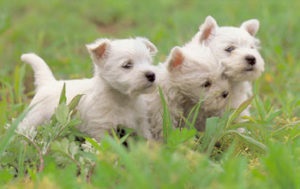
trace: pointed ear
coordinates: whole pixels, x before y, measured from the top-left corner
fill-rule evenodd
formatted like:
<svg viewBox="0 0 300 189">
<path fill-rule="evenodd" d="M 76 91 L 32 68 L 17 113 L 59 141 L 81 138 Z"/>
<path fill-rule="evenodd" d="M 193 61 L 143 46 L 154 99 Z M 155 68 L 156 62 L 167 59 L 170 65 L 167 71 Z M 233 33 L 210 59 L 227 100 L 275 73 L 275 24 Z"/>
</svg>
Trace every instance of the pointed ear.
<svg viewBox="0 0 300 189">
<path fill-rule="evenodd" d="M 211 16 L 207 16 L 204 23 L 199 27 L 200 34 L 200 38 L 199 39 L 201 44 L 204 40 L 205 42 L 211 35 L 215 33 L 215 31 L 218 26 L 216 20 Z"/>
<path fill-rule="evenodd" d="M 147 48 L 150 52 L 150 53 L 153 57 L 158 51 L 156 46 L 146 38 L 142 37 L 137 37 L 136 39 L 140 40 L 141 41 L 145 44 Z"/>
<path fill-rule="evenodd" d="M 180 47 L 177 46 L 172 49 L 167 62 L 167 67 L 170 72 L 174 71 L 175 70 L 180 68 L 184 61 L 184 56 L 182 51 Z"/>
<path fill-rule="evenodd" d="M 250 19 L 252 20 L 248 20 L 242 23 L 240 27 L 241 28 L 246 30 L 250 35 L 255 36 L 255 35 L 257 32 L 259 28 L 259 21 L 256 19 Z"/>
<path fill-rule="evenodd" d="M 92 58 L 95 62 L 99 62 L 99 61 L 104 59 L 106 57 L 108 49 L 110 45 L 110 40 L 106 39 L 100 39 L 90 44 L 85 45 Z"/>
</svg>

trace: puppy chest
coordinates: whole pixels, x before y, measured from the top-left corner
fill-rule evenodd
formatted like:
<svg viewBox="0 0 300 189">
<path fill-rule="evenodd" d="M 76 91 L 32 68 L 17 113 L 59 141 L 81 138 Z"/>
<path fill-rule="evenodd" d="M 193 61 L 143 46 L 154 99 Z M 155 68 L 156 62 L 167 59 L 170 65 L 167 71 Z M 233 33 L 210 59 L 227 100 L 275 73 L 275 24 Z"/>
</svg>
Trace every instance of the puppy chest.
<svg viewBox="0 0 300 189">
<path fill-rule="evenodd" d="M 121 107 L 117 105 L 113 104 L 105 106 L 97 106 L 95 103 L 94 105 L 81 109 L 81 115 L 84 122 L 89 123 L 93 123 L 93 125 L 109 125 L 115 128 L 120 125 L 130 128 L 137 128 L 143 121 L 143 117 L 141 111 L 138 111 L 136 108 L 132 107 Z"/>
<path fill-rule="evenodd" d="M 113 118 L 114 116 L 115 124 L 117 125 L 121 125 L 130 128 L 135 128 L 139 127 L 140 123 L 141 125 L 143 121 L 143 117 L 141 113 L 137 110 L 131 107 L 127 108 L 115 108 L 115 109 L 112 113 L 111 111 Z"/>
</svg>

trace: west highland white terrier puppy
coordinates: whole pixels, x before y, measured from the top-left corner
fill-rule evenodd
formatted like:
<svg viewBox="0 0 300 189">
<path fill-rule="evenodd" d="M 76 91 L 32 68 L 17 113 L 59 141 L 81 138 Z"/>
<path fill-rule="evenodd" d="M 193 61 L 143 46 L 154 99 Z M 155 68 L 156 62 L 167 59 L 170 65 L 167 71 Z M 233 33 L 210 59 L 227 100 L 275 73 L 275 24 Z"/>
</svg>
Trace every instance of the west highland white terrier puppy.
<svg viewBox="0 0 300 189">
<path fill-rule="evenodd" d="M 156 54 L 157 48 L 147 38 L 138 38 L 131 39 L 122 39 L 118 40 L 100 39 L 93 43 L 86 45 L 94 64 L 95 69 L 93 77 L 89 79 L 71 80 L 56 80 L 48 66 L 41 58 L 36 55 L 31 53 L 22 55 L 21 59 L 32 66 L 35 76 L 36 93 L 30 105 L 31 108 L 24 119 L 19 126 L 19 130 L 27 130 L 35 127 L 50 119 L 59 103 L 59 99 L 64 83 L 66 87 L 67 104 L 74 97 L 79 94 L 83 94 L 77 108 L 83 121 L 78 127 L 81 131 L 98 140 L 103 136 L 105 132 L 120 126 L 128 127 L 133 129 L 146 138 L 151 138 L 146 119 L 145 104 L 139 95 L 155 91 L 155 82 L 156 78 L 155 69 L 152 63 L 152 56 Z"/>
<path fill-rule="evenodd" d="M 259 77 L 264 70 L 264 61 L 259 52 L 258 53 L 259 45 L 259 40 L 255 36 L 259 28 L 259 20 L 253 19 L 243 22 L 240 27 L 231 27 L 227 26 L 219 27 L 214 17 L 208 16 L 203 24 L 199 27 L 199 31 L 188 44 L 184 45 L 188 48 L 198 44 L 203 45 L 203 44 L 209 47 L 216 58 L 224 67 L 224 73 L 230 81 L 232 87 L 230 101 L 230 108 L 238 108 L 241 104 L 252 96 L 252 86 L 251 82 Z M 250 116 L 249 107 L 243 111 L 240 116 Z"/>
<path fill-rule="evenodd" d="M 199 116 L 195 126 L 198 131 L 203 131 L 205 126 L 205 118 L 212 116 L 217 116 L 222 112 L 220 112 L 228 102 L 229 96 L 230 86 L 228 81 L 224 75 L 222 66 L 217 63 L 209 48 L 195 46 L 192 50 L 187 48 L 177 47 L 173 48 L 165 63 L 159 65 L 159 68 L 157 74 L 158 84 L 161 88 L 170 113 L 173 127 L 182 127 L 181 121 L 183 117 L 186 117 L 197 103 L 201 103 Z M 162 139 L 163 119 L 163 110 L 161 98 L 158 91 L 148 95 L 142 95 L 148 100 L 148 114 L 151 127 L 151 133 L 155 139 Z"/>
</svg>

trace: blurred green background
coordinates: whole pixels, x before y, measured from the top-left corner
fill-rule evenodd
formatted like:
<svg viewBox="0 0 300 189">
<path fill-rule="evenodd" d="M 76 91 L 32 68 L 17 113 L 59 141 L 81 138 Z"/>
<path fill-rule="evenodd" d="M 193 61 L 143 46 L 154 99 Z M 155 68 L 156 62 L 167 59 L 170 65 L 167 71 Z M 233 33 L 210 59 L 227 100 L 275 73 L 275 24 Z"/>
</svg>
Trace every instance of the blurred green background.
<svg viewBox="0 0 300 189">
<path fill-rule="evenodd" d="M 45 59 L 58 79 L 92 77 L 93 66 L 84 45 L 91 42 L 98 38 L 125 38 L 137 36 L 145 36 L 158 46 L 159 52 L 155 58 L 156 63 L 164 61 L 172 47 L 186 43 L 198 30 L 199 25 L 203 22 L 206 16 L 210 15 L 214 17 L 220 26 L 227 25 L 238 26 L 247 19 L 257 18 L 260 22 L 260 28 L 257 36 L 261 42 L 261 52 L 265 60 L 265 72 L 254 84 L 256 99 L 252 109 L 252 119 L 249 124 L 252 129 L 251 137 L 267 146 L 269 150 L 267 156 L 262 156 L 254 150 L 249 152 L 249 146 L 240 145 L 231 156 L 224 155 L 217 166 L 210 161 L 211 156 L 218 157 L 219 153 L 210 155 L 204 157 L 196 151 L 191 151 L 188 145 L 170 150 L 164 145 L 160 148 L 154 148 L 138 143 L 137 148 L 128 154 L 117 148 L 117 152 L 107 152 L 113 157 L 107 156 L 108 163 L 99 158 L 100 165 L 99 171 L 94 182 L 101 184 L 101 179 L 106 178 L 106 182 L 110 184 L 111 179 L 125 183 L 127 178 L 141 177 L 151 175 L 153 179 L 161 179 L 157 186 L 164 186 L 165 180 L 172 181 L 180 178 L 184 186 L 188 188 L 185 181 L 190 180 L 205 187 L 218 188 L 248 188 L 254 187 L 265 188 L 269 187 L 276 188 L 296 188 L 300 183 L 295 173 L 299 173 L 299 158 L 300 84 L 300 64 L 299 60 L 300 38 L 300 1 L 294 0 L 281 1 L 269 0 L 251 0 L 247 1 L 227 0 L 212 0 L 208 1 L 194 0 L 102 0 L 96 1 L 64 0 L 0 0 L 0 134 L 5 132 L 4 126 L 21 113 L 28 104 L 34 92 L 32 71 L 30 67 L 20 61 L 21 53 L 35 52 Z M 125 174 L 127 170 L 121 165 L 117 167 L 113 165 L 115 156 L 133 165 L 138 165 L 137 173 L 131 177 Z M 61 169 L 54 174 L 62 184 L 69 180 L 75 185 L 82 182 L 72 181 L 76 167 L 67 174 Z M 101 166 L 110 170 L 110 177 L 100 170 Z M 52 174 L 51 165 L 44 173 Z M 145 160 L 154 166 L 143 165 Z M 202 182 L 200 176 L 209 178 Z M 189 175 L 193 171 L 201 176 L 193 175 Z M 243 138 L 247 143 L 252 138 Z M 192 168 L 186 167 L 186 163 L 190 163 Z M 19 156 L 26 151 L 24 147 Z M 185 173 L 181 175 L 176 175 L 181 171 Z M 120 169 L 119 177 L 115 176 Z M 241 185 L 236 187 L 236 181 Z M 153 182 L 147 179 L 148 184 Z M 156 156 L 159 152 L 162 156 Z M 69 179 L 63 179 L 66 175 Z M 141 170 L 143 176 L 139 174 Z"/>
<path fill-rule="evenodd" d="M 34 88 L 31 68 L 25 66 L 20 60 L 20 54 L 28 52 L 35 52 L 46 60 L 58 79 L 91 77 L 93 68 L 90 58 L 85 48 L 85 44 L 92 42 L 98 38 L 124 38 L 138 36 L 148 37 L 158 47 L 159 52 L 155 58 L 156 62 L 164 61 L 171 48 L 177 45 L 182 45 L 189 40 L 197 31 L 199 26 L 204 20 L 207 15 L 212 15 L 217 21 L 219 25 L 229 25 L 238 26 L 247 19 L 256 18 L 260 20 L 260 28 L 257 35 L 261 42 L 261 51 L 266 63 L 266 70 L 263 76 L 255 83 L 256 93 L 264 100 L 270 101 L 276 108 L 281 108 L 283 119 L 292 119 L 300 113 L 299 106 L 300 102 L 299 67 L 300 27 L 299 23 L 300 13 L 300 1 L 292 0 L 287 1 L 259 0 L 244 1 L 228 0 L 213 0 L 209 1 L 189 0 L 167 0 L 137 1 L 131 0 L 69 1 L 53 0 L 49 1 L 35 0 L 20 1 L 14 0 L 1 0 L 0 5 L 0 50 L 1 54 L 0 63 L 0 106 L 1 110 L 0 121 L 1 125 L 5 124 L 11 117 L 15 117 L 24 107 L 32 95 Z"/>
<path fill-rule="evenodd" d="M 68 1 L 53 0 L 49 1 L 33 1 L 1 0 L 0 5 L 0 50 L 1 54 L 0 63 L 0 95 L 1 99 L 0 104 L 1 111 L 0 120 L 1 125 L 5 124 L 11 117 L 15 117 L 24 107 L 32 95 L 33 87 L 32 71 L 20 61 L 20 54 L 27 52 L 35 52 L 46 60 L 58 79 L 91 77 L 93 66 L 84 45 L 91 42 L 98 38 L 124 38 L 138 36 L 143 36 L 148 38 L 159 48 L 159 52 L 155 59 L 157 63 L 164 60 L 171 48 L 177 45 L 182 45 L 189 40 L 197 31 L 199 26 L 208 14 L 214 16 L 220 25 L 229 25 L 238 26 L 247 19 L 256 18 L 260 20 L 260 29 L 257 35 L 261 42 L 261 51 L 266 63 L 266 70 L 264 74 L 255 84 L 256 94 L 260 95 L 262 99 L 268 101 L 282 110 L 283 119 L 298 119 L 300 99 L 299 71 L 300 67 L 298 61 L 299 57 L 300 37 L 299 12 L 300 1 L 292 0 L 288 1 L 258 0 L 245 1 L 225 0 L 200 1 L 196 0 L 168 0 L 136 1 L 132 0 Z"/>
</svg>

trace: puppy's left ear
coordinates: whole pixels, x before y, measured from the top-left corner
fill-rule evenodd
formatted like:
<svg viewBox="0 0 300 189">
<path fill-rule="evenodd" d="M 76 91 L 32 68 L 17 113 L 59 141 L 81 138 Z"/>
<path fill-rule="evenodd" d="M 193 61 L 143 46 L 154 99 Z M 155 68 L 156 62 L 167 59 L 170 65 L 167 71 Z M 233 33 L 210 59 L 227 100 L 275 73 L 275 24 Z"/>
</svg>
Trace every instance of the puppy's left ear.
<svg viewBox="0 0 300 189">
<path fill-rule="evenodd" d="M 240 27 L 241 28 L 246 30 L 250 35 L 255 36 L 255 35 L 257 32 L 259 28 L 259 21 L 256 19 L 250 19 L 252 20 L 248 20 L 242 23 Z"/>
<path fill-rule="evenodd" d="M 201 43 L 208 40 L 211 36 L 213 36 L 218 26 L 216 20 L 211 16 L 207 16 L 204 22 L 199 28 L 200 33 L 200 37 L 199 39 L 200 43 Z"/>
<path fill-rule="evenodd" d="M 153 57 L 158 51 L 156 46 L 150 41 L 146 38 L 142 37 L 138 37 L 135 39 L 139 40 L 145 44 L 147 48 L 150 52 L 150 53 Z"/>
<path fill-rule="evenodd" d="M 183 53 L 180 47 L 177 46 L 175 47 L 171 50 L 171 52 L 167 61 L 167 67 L 169 72 L 171 72 L 180 68 L 184 61 L 184 57 L 185 58 Z"/>
<path fill-rule="evenodd" d="M 101 61 L 107 56 L 109 47 L 110 45 L 110 40 L 106 39 L 98 39 L 96 42 L 89 44 L 86 45 L 86 47 L 91 56 L 95 63 L 103 62 Z"/>
</svg>

